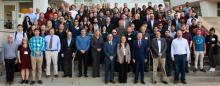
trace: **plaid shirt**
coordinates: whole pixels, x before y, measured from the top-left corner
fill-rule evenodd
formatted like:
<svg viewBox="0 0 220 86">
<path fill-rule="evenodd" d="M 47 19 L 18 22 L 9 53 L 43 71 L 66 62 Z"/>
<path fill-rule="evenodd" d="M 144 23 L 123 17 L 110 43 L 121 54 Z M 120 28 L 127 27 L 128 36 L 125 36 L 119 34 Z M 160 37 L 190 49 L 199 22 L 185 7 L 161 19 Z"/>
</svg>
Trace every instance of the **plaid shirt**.
<svg viewBox="0 0 220 86">
<path fill-rule="evenodd" d="M 39 36 L 36 36 L 32 37 L 29 41 L 29 46 L 31 51 L 31 55 L 32 57 L 36 57 L 35 54 L 35 52 L 39 51 L 41 54 L 41 56 L 43 56 L 43 52 L 45 49 L 45 39 L 43 37 Z"/>
</svg>

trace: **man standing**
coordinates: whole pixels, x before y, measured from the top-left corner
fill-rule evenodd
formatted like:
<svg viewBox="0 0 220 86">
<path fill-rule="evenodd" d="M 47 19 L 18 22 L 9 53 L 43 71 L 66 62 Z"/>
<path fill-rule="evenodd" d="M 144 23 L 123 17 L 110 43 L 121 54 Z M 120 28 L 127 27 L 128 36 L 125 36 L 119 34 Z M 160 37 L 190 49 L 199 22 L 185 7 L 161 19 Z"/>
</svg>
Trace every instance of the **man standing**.
<svg viewBox="0 0 220 86">
<path fill-rule="evenodd" d="M 132 50 L 133 48 L 134 50 L 132 51 L 133 55 L 132 53 L 133 57 L 132 55 L 133 59 L 133 63 L 135 64 L 135 78 L 134 83 L 136 84 L 138 81 L 139 74 L 140 72 L 141 79 L 141 83 L 144 84 L 145 84 L 144 79 L 144 66 L 147 61 L 147 56 L 148 56 L 147 52 L 148 46 L 147 42 L 142 39 L 143 35 L 142 33 L 138 33 L 137 35 L 137 39 L 138 40 L 134 41 Z"/>
<path fill-rule="evenodd" d="M 88 52 L 90 45 L 90 37 L 88 36 L 86 36 L 86 30 L 84 29 L 81 30 L 81 35 L 79 36 L 77 36 L 76 41 L 77 52 L 77 56 L 79 56 L 78 62 L 79 76 L 80 78 L 82 75 L 82 62 L 84 65 L 84 76 L 87 77 L 88 77 L 87 74 L 88 60 L 88 55 L 87 57 L 88 53 Z"/>
<path fill-rule="evenodd" d="M 29 8 L 28 10 L 28 14 L 25 15 L 30 17 L 30 20 L 32 24 L 37 20 L 37 16 L 34 12 L 33 14 L 33 8 Z"/>
<path fill-rule="evenodd" d="M 46 67 L 46 78 L 49 78 L 50 76 L 50 71 L 51 61 L 52 59 L 54 70 L 54 75 L 56 79 L 58 76 L 58 68 L 57 64 L 58 58 L 58 52 L 60 51 L 61 47 L 60 38 L 56 35 L 54 35 L 55 31 L 54 29 L 50 29 L 49 33 L 51 34 L 49 36 L 48 34 L 45 38 L 46 45 L 46 49 L 45 53 L 47 66 Z"/>
<path fill-rule="evenodd" d="M 173 62 L 171 56 L 171 44 L 173 39 L 170 34 L 170 32 L 171 31 L 167 30 L 165 32 L 165 39 L 167 44 L 166 57 L 166 67 L 165 65 L 166 69 L 166 73 L 168 77 L 171 76 L 173 69 Z"/>
<path fill-rule="evenodd" d="M 63 58 L 64 75 L 63 77 L 72 77 L 72 65 L 73 55 L 75 55 L 76 50 L 75 41 L 72 37 L 72 33 L 71 32 L 67 32 L 67 38 L 64 39 L 62 43 L 61 57 Z"/>
<path fill-rule="evenodd" d="M 193 48 L 195 56 L 195 60 L 194 64 L 195 62 L 195 67 L 194 71 L 195 73 L 198 69 L 198 59 L 200 62 L 200 71 L 205 72 L 206 72 L 206 71 L 203 66 L 203 62 L 204 56 L 206 52 L 206 49 L 205 38 L 202 36 L 201 31 L 200 29 L 197 29 L 197 35 L 193 37 Z"/>
<path fill-rule="evenodd" d="M 110 34 L 108 36 L 108 41 L 104 43 L 104 49 L 105 57 L 104 61 L 105 65 L 105 83 L 107 84 L 110 79 L 111 84 L 112 83 L 115 83 L 114 78 L 114 69 L 115 63 L 116 57 L 115 59 L 117 52 L 116 53 L 117 49 L 117 47 L 116 49 L 117 44 L 114 40 L 113 42 L 113 36 L 114 35 Z"/>
<path fill-rule="evenodd" d="M 42 74 L 42 70 L 43 56 L 43 52 L 45 49 L 45 41 L 43 37 L 39 36 L 40 32 L 40 30 L 39 29 L 35 29 L 34 32 L 35 36 L 30 39 L 29 43 L 29 47 L 31 51 L 31 56 L 32 72 L 32 82 L 30 83 L 31 85 L 35 84 L 35 77 L 36 67 L 37 65 L 38 79 L 38 83 L 41 84 L 43 83 L 41 78 Z"/>
<path fill-rule="evenodd" d="M 161 67 L 162 73 L 162 81 L 164 84 L 168 84 L 167 79 L 167 77 L 165 69 L 166 52 L 167 47 L 166 40 L 163 38 L 161 38 L 161 34 L 158 30 L 156 33 L 156 38 L 152 39 L 151 44 L 151 48 L 153 56 L 153 83 L 155 84 L 157 83 L 157 79 L 156 76 L 157 78 L 157 73 L 158 65 L 161 65 L 158 67 Z"/>
<path fill-rule="evenodd" d="M 179 80 L 179 73 L 181 73 L 181 81 L 183 84 L 187 84 L 186 80 L 185 79 L 185 71 L 186 61 L 189 61 L 190 52 L 189 47 L 188 41 L 181 36 L 183 35 L 182 31 L 178 31 L 177 34 L 177 38 L 174 39 L 171 45 L 171 55 L 172 59 L 175 63 L 175 70 L 176 68 L 174 79 L 174 83 L 177 84 Z"/>
<path fill-rule="evenodd" d="M 17 24 L 17 31 L 15 31 L 14 36 L 13 35 L 15 43 L 18 45 L 20 45 L 22 43 L 22 39 L 26 37 L 27 37 L 27 36 L 26 32 L 23 31 L 23 27 L 20 23 L 18 26 Z"/>
<path fill-rule="evenodd" d="M 15 62 L 17 54 L 17 45 L 13 40 L 13 35 L 8 35 L 7 40 L 7 44 L 6 42 L 3 46 L 2 58 L 3 57 L 5 58 L 3 59 L 5 62 L 6 74 L 6 78 L 7 84 L 11 85 L 12 83 L 13 85 L 14 78 L 14 74 L 15 68 L 14 70 L 15 66 Z"/>
</svg>

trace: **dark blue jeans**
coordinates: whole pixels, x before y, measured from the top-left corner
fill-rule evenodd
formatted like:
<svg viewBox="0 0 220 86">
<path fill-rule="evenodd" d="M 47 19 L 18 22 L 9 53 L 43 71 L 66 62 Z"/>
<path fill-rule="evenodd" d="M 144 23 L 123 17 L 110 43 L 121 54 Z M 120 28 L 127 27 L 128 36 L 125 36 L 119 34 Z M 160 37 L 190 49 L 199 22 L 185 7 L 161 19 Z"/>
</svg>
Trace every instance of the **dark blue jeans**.
<svg viewBox="0 0 220 86">
<path fill-rule="evenodd" d="M 109 59 L 105 59 L 105 81 L 114 80 L 114 67 L 115 65 L 114 66 L 115 62 L 114 60 L 110 61 Z"/>
<path fill-rule="evenodd" d="M 186 65 L 187 55 L 185 54 L 181 55 L 174 55 L 175 61 L 175 70 L 176 68 L 175 73 L 174 79 L 177 80 L 179 80 L 179 74 L 181 74 L 181 79 L 182 81 L 185 80 L 185 74 L 186 76 L 185 71 L 185 67 Z"/>
</svg>

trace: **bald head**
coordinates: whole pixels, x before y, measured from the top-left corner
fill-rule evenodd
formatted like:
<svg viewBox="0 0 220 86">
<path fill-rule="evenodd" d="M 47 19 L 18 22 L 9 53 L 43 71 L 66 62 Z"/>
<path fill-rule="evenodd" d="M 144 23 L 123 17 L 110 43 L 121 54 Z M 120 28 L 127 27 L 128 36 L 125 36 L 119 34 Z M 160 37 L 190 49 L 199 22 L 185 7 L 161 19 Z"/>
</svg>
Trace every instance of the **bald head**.
<svg viewBox="0 0 220 86">
<path fill-rule="evenodd" d="M 13 35 L 11 34 L 10 33 L 7 37 L 7 39 L 8 43 L 12 43 L 13 41 Z"/>
</svg>

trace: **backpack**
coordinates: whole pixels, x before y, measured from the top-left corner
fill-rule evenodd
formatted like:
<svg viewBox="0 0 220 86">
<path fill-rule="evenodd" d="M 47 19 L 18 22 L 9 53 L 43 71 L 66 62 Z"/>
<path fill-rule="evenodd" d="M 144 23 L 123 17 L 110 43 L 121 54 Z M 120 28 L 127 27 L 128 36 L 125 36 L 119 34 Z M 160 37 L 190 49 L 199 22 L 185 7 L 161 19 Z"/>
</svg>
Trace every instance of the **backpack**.
<svg viewBox="0 0 220 86">
<path fill-rule="evenodd" d="M 15 33 L 15 39 L 13 40 L 16 40 L 17 36 L 17 30 Z M 25 37 L 25 32 L 23 32 L 23 37 Z"/>
</svg>

